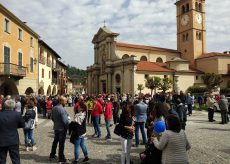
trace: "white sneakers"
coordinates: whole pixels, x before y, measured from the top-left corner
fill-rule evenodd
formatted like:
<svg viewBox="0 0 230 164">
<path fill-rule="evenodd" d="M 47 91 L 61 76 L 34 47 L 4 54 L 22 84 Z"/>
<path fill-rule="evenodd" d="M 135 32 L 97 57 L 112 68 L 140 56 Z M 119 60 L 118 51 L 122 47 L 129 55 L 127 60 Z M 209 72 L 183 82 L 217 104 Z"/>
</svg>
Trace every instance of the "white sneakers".
<svg viewBox="0 0 230 164">
<path fill-rule="evenodd" d="M 34 145 L 32 148 L 32 151 L 36 151 L 37 149 L 36 145 L 35 147 Z M 29 147 L 27 147 L 26 146 L 25 151 L 29 152 L 27 151 L 30 151 Z"/>
<path fill-rule="evenodd" d="M 35 147 L 34 145 L 32 148 L 32 151 L 36 151 L 37 149 L 36 145 Z"/>
</svg>

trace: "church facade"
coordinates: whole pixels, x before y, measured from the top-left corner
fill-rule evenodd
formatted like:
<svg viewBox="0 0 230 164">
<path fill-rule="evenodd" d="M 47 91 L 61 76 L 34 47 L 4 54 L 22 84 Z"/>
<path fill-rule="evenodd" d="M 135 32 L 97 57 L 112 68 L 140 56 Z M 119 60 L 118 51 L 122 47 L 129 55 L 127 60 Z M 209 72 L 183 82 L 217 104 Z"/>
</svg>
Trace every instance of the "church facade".
<svg viewBox="0 0 230 164">
<path fill-rule="evenodd" d="M 217 74 L 222 74 L 224 78 L 223 87 L 229 79 L 230 61 L 230 55 L 226 53 L 207 53 L 206 48 L 205 8 L 205 0 L 179 0 L 175 3 L 177 10 L 177 50 L 150 46 L 117 42 L 117 37 L 120 35 L 111 31 L 106 27 L 101 27 L 95 35 L 92 41 L 94 45 L 94 64 L 88 67 L 87 68 L 87 93 L 91 94 L 106 93 L 113 93 L 117 92 L 122 93 L 129 93 L 133 95 L 138 93 L 137 85 L 142 83 L 145 87 L 146 79 L 149 77 L 157 76 L 161 78 L 167 77 L 173 80 L 173 84 L 171 91 L 179 92 L 180 90 L 185 91 L 191 86 L 203 86 L 202 75 L 206 72 L 213 72 Z M 145 93 L 149 93 L 150 89 L 146 88 L 141 92 Z"/>
</svg>

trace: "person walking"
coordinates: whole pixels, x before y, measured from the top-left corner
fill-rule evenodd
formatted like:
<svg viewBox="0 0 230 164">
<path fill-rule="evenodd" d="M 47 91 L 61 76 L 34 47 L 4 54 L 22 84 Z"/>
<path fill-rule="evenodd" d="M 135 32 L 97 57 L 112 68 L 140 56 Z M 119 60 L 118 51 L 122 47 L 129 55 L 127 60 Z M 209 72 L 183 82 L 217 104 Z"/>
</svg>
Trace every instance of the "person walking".
<svg viewBox="0 0 230 164">
<path fill-rule="evenodd" d="M 87 101 L 88 111 L 87 117 L 87 121 L 88 125 L 90 122 L 92 125 L 92 119 L 91 115 L 93 107 L 93 104 L 92 97 L 89 97 Z"/>
<path fill-rule="evenodd" d="M 229 120 L 228 119 L 228 109 L 229 111 L 228 106 L 228 101 L 223 94 L 222 96 L 221 94 L 220 100 L 218 102 L 221 112 L 221 124 L 227 124 Z"/>
<path fill-rule="evenodd" d="M 71 122 L 69 126 L 69 133 L 71 134 L 70 141 L 70 142 L 74 144 L 74 152 L 75 160 L 71 163 L 73 164 L 77 164 L 79 160 L 79 152 L 80 146 L 82 150 L 85 157 L 83 160 L 83 162 L 87 162 L 89 160 L 88 156 L 88 152 L 85 143 L 85 139 L 84 139 L 86 135 L 86 126 L 87 112 L 86 110 L 83 102 L 81 102 L 77 109 L 74 117 L 74 121 Z"/>
<path fill-rule="evenodd" d="M 121 136 L 120 139 L 122 147 L 121 158 L 121 164 L 130 164 L 130 155 L 132 143 L 132 139 L 134 135 L 134 119 L 133 121 L 134 113 L 134 107 L 132 103 L 128 102 L 127 102 L 125 106 L 123 108 L 122 113 L 120 117 L 119 123 L 121 126 L 122 127 L 120 135 Z"/>
<path fill-rule="evenodd" d="M 31 142 L 32 146 L 32 150 L 34 151 L 38 148 L 35 145 L 35 141 L 33 131 L 35 127 L 35 123 L 36 113 L 34 109 L 34 103 L 31 99 L 28 103 L 27 101 L 26 107 L 26 111 L 24 116 L 23 117 L 23 118 L 25 122 L 24 132 L 25 140 L 25 150 L 28 151 L 29 151 L 29 139 Z"/>
<path fill-rule="evenodd" d="M 186 103 L 187 101 L 188 111 L 188 115 L 191 116 L 192 114 L 193 107 L 194 101 L 193 95 L 192 97 L 190 93 L 188 93 L 187 96 Z"/>
<path fill-rule="evenodd" d="M 117 124 L 119 121 L 119 117 L 120 103 L 119 103 L 117 95 L 114 96 L 113 107 L 113 120 L 114 124 Z"/>
<path fill-rule="evenodd" d="M 103 110 L 103 108 L 100 102 L 96 99 L 94 99 L 94 105 L 91 115 L 92 115 L 93 123 L 94 128 L 95 132 L 92 137 L 99 138 L 101 137 L 101 131 L 99 125 L 100 115 L 102 114 Z"/>
<path fill-rule="evenodd" d="M 115 100 L 112 98 L 110 98 L 110 101 L 106 103 L 105 108 L 104 114 L 105 122 L 107 133 L 106 137 L 105 138 L 105 139 L 110 140 L 111 138 L 110 128 L 112 119 L 113 102 Z"/>
<path fill-rule="evenodd" d="M 59 99 L 59 104 L 54 107 L 52 111 L 52 115 L 51 117 L 54 124 L 54 139 L 50 155 L 50 160 L 52 160 L 56 158 L 56 152 L 58 142 L 59 144 L 59 150 L 58 154 L 59 162 L 67 162 L 67 159 L 66 159 L 64 154 L 65 142 L 67 130 L 69 123 L 68 115 L 65 109 L 64 108 L 67 102 L 66 98 L 62 96 Z"/>
<path fill-rule="evenodd" d="M 185 129 L 185 128 L 187 120 L 187 116 L 185 107 L 179 98 L 178 100 L 177 98 L 176 103 L 176 112 L 181 124 L 181 127 L 184 131 Z"/>
<path fill-rule="evenodd" d="M 4 104 L 4 110 L 1 110 L 0 113 L 0 159 L 0 163 L 2 164 L 6 164 L 7 153 L 9 152 L 10 157 L 13 164 L 20 164 L 19 145 L 19 137 L 17 129 L 20 128 L 24 128 L 25 124 L 24 120 L 22 118 L 20 113 L 13 111 L 15 107 L 15 103 L 11 98 L 10 100 L 6 100 Z"/>
<path fill-rule="evenodd" d="M 46 102 L 46 111 L 48 114 L 48 119 L 52 118 L 51 117 L 52 110 L 53 106 L 53 103 L 51 98 L 50 96 Z"/>
<path fill-rule="evenodd" d="M 181 126 L 180 121 L 178 117 L 174 115 L 169 115 L 166 119 L 166 124 L 168 128 L 169 129 L 164 132 L 163 132 L 161 137 L 159 141 L 157 137 L 154 137 L 153 142 L 156 148 L 160 150 L 162 150 L 162 164 L 187 164 L 189 163 L 187 153 L 186 151 L 190 149 L 192 147 L 191 146 L 184 131 L 182 129 L 181 131 Z"/>
<path fill-rule="evenodd" d="M 135 123 L 135 146 L 138 147 L 139 143 L 139 128 L 141 131 L 142 135 L 143 145 L 145 145 L 147 140 L 146 138 L 145 127 L 145 123 L 147 119 L 147 106 L 143 101 L 143 97 L 139 97 L 138 100 L 138 104 L 135 105 L 134 108 L 136 120 Z"/>
</svg>

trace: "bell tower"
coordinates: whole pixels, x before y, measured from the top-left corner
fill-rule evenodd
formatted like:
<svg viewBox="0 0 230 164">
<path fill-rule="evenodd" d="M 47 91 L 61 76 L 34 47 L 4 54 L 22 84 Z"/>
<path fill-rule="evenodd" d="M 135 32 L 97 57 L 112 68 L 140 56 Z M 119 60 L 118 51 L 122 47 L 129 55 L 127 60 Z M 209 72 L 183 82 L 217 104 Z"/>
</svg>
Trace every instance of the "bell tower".
<svg viewBox="0 0 230 164">
<path fill-rule="evenodd" d="M 181 53 L 181 57 L 184 59 L 189 60 L 191 65 L 195 65 L 194 62 L 196 58 L 197 58 L 206 52 L 206 39 L 205 18 L 205 0 L 177 0 L 175 4 L 176 5 L 177 13 L 177 50 Z"/>
</svg>

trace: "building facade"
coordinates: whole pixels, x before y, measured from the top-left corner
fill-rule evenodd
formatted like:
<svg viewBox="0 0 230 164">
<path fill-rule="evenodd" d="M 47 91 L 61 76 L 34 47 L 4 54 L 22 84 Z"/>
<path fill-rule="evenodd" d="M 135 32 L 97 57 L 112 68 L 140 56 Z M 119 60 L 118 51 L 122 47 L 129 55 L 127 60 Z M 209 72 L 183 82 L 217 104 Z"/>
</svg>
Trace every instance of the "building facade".
<svg viewBox="0 0 230 164">
<path fill-rule="evenodd" d="M 67 78 L 66 71 L 67 67 L 64 63 L 59 60 L 57 60 L 57 68 L 58 72 L 57 77 L 57 89 L 58 89 L 57 93 L 60 95 L 66 94 L 67 92 Z"/>
<path fill-rule="evenodd" d="M 40 40 L 39 41 L 39 85 L 38 94 L 49 96 L 52 95 L 56 95 L 58 90 L 57 85 L 58 87 L 58 77 L 60 73 L 60 69 L 57 68 L 57 59 L 58 61 L 61 57 L 47 44 L 44 41 Z"/>
<path fill-rule="evenodd" d="M 141 45 L 117 42 L 117 37 L 120 35 L 111 31 L 105 26 L 99 29 L 92 41 L 94 45 L 94 65 L 87 67 L 87 92 L 91 94 L 106 93 L 114 92 L 135 94 L 139 92 L 137 88 L 138 83 L 145 85 L 147 77 L 156 76 L 163 78 L 167 77 L 173 80 L 172 90 L 176 92 L 181 91 L 179 90 L 186 91 L 191 86 L 203 86 L 202 75 L 207 72 L 212 72 L 223 75 L 224 81 L 221 85 L 224 87 L 229 79 L 230 65 L 230 55 L 225 53 L 206 53 L 206 37 L 205 14 L 205 0 L 177 0 L 175 4 L 177 13 L 176 17 L 177 23 L 177 50 Z M 145 93 L 149 93 L 149 89 L 145 88 L 142 92 Z"/>
<path fill-rule="evenodd" d="M 0 43 L 1 47 L 0 50 L 0 94 L 5 95 L 29 94 L 37 91 L 38 89 L 38 41 L 39 35 L 36 33 L 29 27 L 12 13 L 0 4 Z"/>
</svg>

